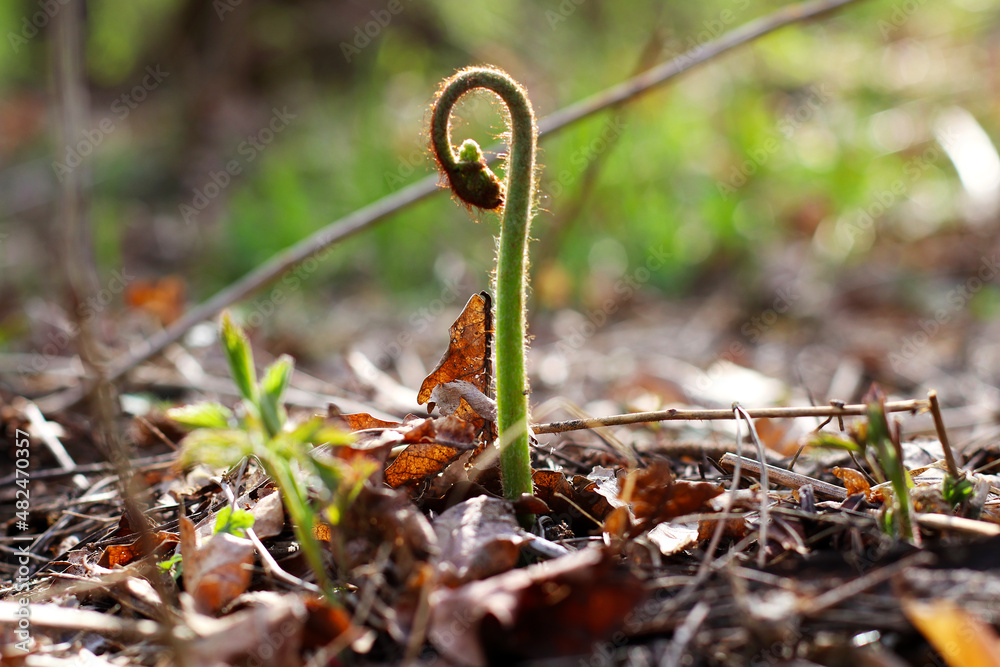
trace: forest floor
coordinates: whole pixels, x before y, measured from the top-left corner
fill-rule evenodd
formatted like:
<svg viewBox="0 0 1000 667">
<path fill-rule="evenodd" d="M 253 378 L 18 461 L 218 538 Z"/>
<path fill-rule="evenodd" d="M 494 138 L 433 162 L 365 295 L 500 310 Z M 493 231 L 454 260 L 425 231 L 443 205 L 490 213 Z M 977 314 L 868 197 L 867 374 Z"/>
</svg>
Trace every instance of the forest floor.
<svg viewBox="0 0 1000 667">
<path fill-rule="evenodd" d="M 215 466 L 163 407 L 217 400 L 232 408 L 238 398 L 213 336 L 179 346 L 133 370 L 121 385 L 121 415 L 100 401 L 51 412 L 38 410 L 56 391 L 79 382 L 80 370 L 70 357 L 48 357 L 45 371 L 5 381 L 0 412 L 2 430 L 0 628 L 4 664 L 319 664 L 774 665 L 1000 664 L 1000 487 L 994 465 L 1000 457 L 1000 324 L 980 302 L 997 278 L 988 240 L 970 231 L 907 246 L 876 249 L 871 263 L 833 281 L 816 270 L 808 247 L 792 246 L 766 262 L 770 267 L 751 296 L 721 269 L 697 298 L 668 304 L 645 289 L 618 290 L 626 276 L 593 286 L 592 308 L 548 310 L 530 323 L 535 500 L 504 501 L 494 461 L 489 410 L 460 401 L 456 415 L 437 392 L 438 410 L 426 412 L 431 390 L 471 377 L 480 397 L 490 392 L 488 301 L 475 295 L 460 314 L 461 297 L 428 315 L 412 336 L 400 322 L 382 322 L 341 357 L 293 373 L 284 398 L 292 425 L 318 413 L 354 439 L 316 450 L 338 481 L 307 492 L 320 513 L 313 529 L 333 592 L 324 599 L 281 489 L 258 465 Z M 638 424 L 596 425 L 571 420 L 659 410 Z M 448 361 L 429 373 L 456 319 Z M 133 312 L 118 325 L 124 337 L 141 335 Z M 359 306 L 350 326 L 374 319 Z M 892 480 L 898 471 L 908 487 L 898 494 Z M 536 515 L 526 530 L 517 514 Z M 936 266 L 932 278 L 914 266 Z M 798 411 L 759 412 L 782 405 Z"/>
</svg>

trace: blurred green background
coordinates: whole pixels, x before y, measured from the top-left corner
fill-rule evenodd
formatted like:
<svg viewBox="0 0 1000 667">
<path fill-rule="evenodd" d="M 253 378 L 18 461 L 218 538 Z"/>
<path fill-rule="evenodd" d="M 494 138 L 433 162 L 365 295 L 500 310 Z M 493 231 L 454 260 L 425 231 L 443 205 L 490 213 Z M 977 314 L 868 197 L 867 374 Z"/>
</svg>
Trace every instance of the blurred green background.
<svg viewBox="0 0 1000 667">
<path fill-rule="evenodd" d="M 430 101 L 440 81 L 460 67 L 485 62 L 502 67 L 526 85 L 540 118 L 788 3 L 747 0 L 605 3 L 588 0 L 483 2 L 191 0 L 92 0 L 86 3 L 86 68 L 91 95 L 89 128 L 112 121 L 87 160 L 93 178 L 91 201 L 96 253 L 104 282 L 118 269 L 143 278 L 182 275 L 190 304 L 202 300 L 281 250 L 323 226 L 433 172 L 424 134 Z M 805 243 L 831 277 L 867 261 L 875 241 L 902 245 L 974 224 L 996 227 L 996 210 L 972 191 L 934 135 L 942 117 L 961 109 L 995 141 L 1000 137 L 1000 0 L 876 0 L 856 3 L 817 22 L 793 26 L 729 53 L 622 107 L 605 111 L 542 141 L 541 209 L 533 229 L 534 309 L 539 312 L 566 307 L 584 308 L 602 298 L 597 276 L 627 274 L 646 263 L 651 249 L 662 248 L 670 260 L 643 285 L 672 299 L 708 292 L 722 274 L 749 292 L 781 248 Z M 0 335 L 7 349 L 25 345 L 33 300 L 58 300 L 61 290 L 54 210 L 58 192 L 55 163 L 67 158 L 54 115 L 49 16 L 61 6 L 57 0 L 8 0 L 0 4 L 0 251 L 3 262 Z M 471 293 L 487 286 L 494 255 L 494 215 L 472 224 L 469 213 L 441 192 L 340 244 L 279 308 L 308 315 L 274 318 L 264 326 L 271 335 L 291 334 L 303 321 L 346 302 L 398 308 L 405 315 L 455 281 Z M 456 139 L 469 135 L 486 145 L 503 129 L 502 117 L 486 96 L 463 104 Z M 878 227 L 858 223 L 865 211 L 877 213 Z M 875 202 L 894 187 L 882 213 Z"/>
</svg>

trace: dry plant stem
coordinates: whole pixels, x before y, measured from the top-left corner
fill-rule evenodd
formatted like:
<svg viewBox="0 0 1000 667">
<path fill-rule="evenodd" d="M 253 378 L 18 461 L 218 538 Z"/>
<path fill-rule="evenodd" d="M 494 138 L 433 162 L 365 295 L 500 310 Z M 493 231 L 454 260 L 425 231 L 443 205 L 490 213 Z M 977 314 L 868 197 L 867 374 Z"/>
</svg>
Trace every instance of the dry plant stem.
<svg viewBox="0 0 1000 667">
<path fill-rule="evenodd" d="M 534 114 L 524 89 L 506 73 L 492 68 L 470 68 L 460 72 L 446 81 L 435 103 L 431 127 L 431 140 L 435 155 L 454 192 L 468 203 L 484 208 L 491 208 L 494 201 L 503 205 L 496 279 L 497 302 L 495 331 L 498 441 L 500 445 L 501 473 L 505 496 L 512 500 L 532 492 L 528 423 L 528 391 L 525 364 L 525 343 L 526 337 L 525 304 L 528 235 L 535 188 L 536 128 Z M 499 185 L 485 163 L 476 145 L 463 144 L 461 159 L 456 161 L 450 135 L 450 119 L 453 107 L 463 95 L 475 89 L 487 89 L 497 94 L 508 108 L 512 137 L 505 192 L 495 192 Z M 470 169 L 475 169 L 475 181 L 469 177 Z M 484 190 L 490 195 L 483 199 Z"/>
<path fill-rule="evenodd" d="M 729 409 L 687 410 L 669 409 L 663 411 L 632 413 L 587 419 L 578 419 L 534 425 L 530 428 L 535 434 L 552 433 L 598 428 L 599 427 L 665 421 L 730 420 L 739 418 Z M 769 418 L 826 417 L 866 415 L 866 405 L 844 405 L 842 406 L 820 406 L 753 409 L 744 411 L 753 419 Z M 920 399 L 913 399 L 902 401 L 885 403 L 885 412 L 914 412 L 927 409 L 931 406 L 928 400 Z"/>
<path fill-rule="evenodd" d="M 768 471 L 769 467 L 766 461 L 765 450 L 754 427 L 752 420 L 744 408 L 735 403 L 733 410 L 734 414 L 745 421 L 758 455 L 760 475 L 761 492 L 759 546 L 757 560 L 759 569 L 763 569 L 766 563 L 766 550 L 770 520 L 769 509 L 769 499 L 768 495 L 769 489 Z"/>
<path fill-rule="evenodd" d="M 131 474 L 130 457 L 118 429 L 116 418 L 119 414 L 119 404 L 115 387 L 108 379 L 94 330 L 99 328 L 84 315 L 80 306 L 95 296 L 98 284 L 86 184 L 89 180 L 87 165 L 82 164 L 62 175 L 59 206 L 68 292 L 70 296 L 74 321 L 78 332 L 76 340 L 81 361 L 88 374 L 98 441 L 105 457 L 113 464 L 117 474 L 118 488 L 130 524 L 145 542 L 150 538 L 149 524 L 137 499 L 141 492 L 139 479 Z M 83 131 L 89 105 L 84 70 L 82 3 L 74 3 L 54 16 L 55 38 L 52 42 L 62 146 L 66 145 Z M 171 592 L 162 583 L 154 564 L 147 558 L 141 561 L 142 570 L 165 605 L 172 600 Z M 169 613 L 162 613 L 158 619 L 169 632 L 175 623 Z"/>
<path fill-rule="evenodd" d="M 237 281 L 187 312 L 167 329 L 151 337 L 114 361 L 108 372 L 108 380 L 117 380 L 133 368 L 159 353 L 170 344 L 177 341 L 193 326 L 218 314 L 221 310 L 260 289 L 300 263 L 338 242 L 437 192 L 436 177 L 429 176 L 346 216 L 330 224 L 275 256 Z M 539 122 L 539 136 L 554 133 L 580 120 L 656 87 L 691 69 L 735 48 L 789 25 L 812 19 L 859 0 L 816 0 L 782 8 L 723 35 L 621 84 L 554 113 Z M 38 403 L 46 413 L 63 409 L 82 399 L 89 387 L 67 389 Z"/>
<path fill-rule="evenodd" d="M 801 474 L 792 472 L 772 465 L 765 466 L 770 479 L 776 484 L 789 489 L 798 489 L 807 485 L 811 485 L 816 495 L 835 500 L 845 500 L 848 494 L 844 488 Z M 731 453 L 725 453 L 719 461 L 719 465 L 728 472 L 732 472 L 737 464 L 741 465 L 747 475 L 759 479 L 761 478 L 761 467 L 759 462 L 745 457 L 739 458 Z"/>
<path fill-rule="evenodd" d="M 953 478 L 957 480 L 961 478 L 961 473 L 958 469 L 950 443 L 947 434 L 940 408 L 937 392 L 931 389 L 928 393 L 928 398 L 938 437 L 943 449 L 948 470 L 949 475 Z"/>
</svg>

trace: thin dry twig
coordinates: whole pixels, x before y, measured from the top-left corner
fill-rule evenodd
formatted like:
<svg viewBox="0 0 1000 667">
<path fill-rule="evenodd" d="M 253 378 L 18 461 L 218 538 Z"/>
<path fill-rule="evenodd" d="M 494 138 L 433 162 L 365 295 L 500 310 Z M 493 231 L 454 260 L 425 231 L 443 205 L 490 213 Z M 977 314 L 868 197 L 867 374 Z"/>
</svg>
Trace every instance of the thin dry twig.
<svg viewBox="0 0 1000 667">
<path fill-rule="evenodd" d="M 705 420 L 730 420 L 738 418 L 731 409 L 685 410 L 671 408 L 667 410 L 650 412 L 631 413 L 587 419 L 578 419 L 532 425 L 531 429 L 536 434 L 565 432 L 575 430 L 592 429 L 598 427 L 652 422 L 682 420 L 694 421 Z M 865 404 L 847 405 L 765 408 L 745 411 L 752 419 L 767 418 L 862 416 L 868 413 Z M 924 399 L 912 399 L 904 401 L 888 402 L 884 405 L 886 412 L 916 412 L 929 408 L 929 401 Z"/>
<path fill-rule="evenodd" d="M 995 537 L 1000 535 L 1000 525 L 983 521 L 937 513 L 919 513 L 914 516 L 921 527 L 937 530 L 948 531 L 984 537 Z"/>
<path fill-rule="evenodd" d="M 798 489 L 806 485 L 812 485 L 815 494 L 835 500 L 843 500 L 847 498 L 847 493 L 844 488 L 804 475 L 796 473 L 771 465 L 766 465 L 767 473 L 773 482 L 786 488 L 793 489 Z M 759 479 L 762 473 L 760 463 L 751 459 L 737 456 L 731 453 L 727 453 L 719 460 L 719 465 L 728 472 L 733 472 L 737 466 L 741 466 L 747 475 Z"/>
<path fill-rule="evenodd" d="M 936 431 L 944 453 L 949 475 L 955 479 L 959 479 L 961 474 L 957 466 L 951 446 L 948 438 L 943 419 L 936 390 L 930 390 L 928 393 L 928 399 L 930 406 L 930 410 L 933 415 Z"/>
<path fill-rule="evenodd" d="M 218 314 L 222 309 L 260 289 L 300 263 L 348 237 L 437 191 L 437 175 L 431 175 L 336 221 L 279 253 L 205 302 L 189 310 L 171 326 L 146 340 L 112 363 L 108 370 L 108 379 L 114 381 L 181 338 L 191 327 Z M 747 24 L 605 91 L 551 114 L 539 122 L 539 137 L 551 134 L 595 113 L 637 96 L 727 52 L 786 26 L 816 18 L 858 0 L 814 0 L 780 9 Z M 64 409 L 80 401 L 92 387 L 88 382 L 85 386 L 72 388 L 39 401 L 46 412 Z"/>
<path fill-rule="evenodd" d="M 61 607 L 54 604 L 32 604 L 31 609 L 31 626 L 90 632 L 125 640 L 162 639 L 171 632 L 171 628 L 151 620 L 132 620 L 101 612 Z M 1 601 L 0 606 L 0 624 L 9 625 L 17 625 L 24 608 L 16 601 Z"/>
<path fill-rule="evenodd" d="M 766 563 L 766 550 L 769 522 L 769 502 L 768 493 L 769 489 L 768 478 L 768 466 L 766 462 L 765 449 L 758 436 L 752 420 L 746 410 L 737 404 L 733 404 L 733 412 L 745 421 L 758 455 L 758 466 L 761 486 L 760 525 L 760 531 L 758 555 L 758 567 L 763 569 Z"/>
</svg>

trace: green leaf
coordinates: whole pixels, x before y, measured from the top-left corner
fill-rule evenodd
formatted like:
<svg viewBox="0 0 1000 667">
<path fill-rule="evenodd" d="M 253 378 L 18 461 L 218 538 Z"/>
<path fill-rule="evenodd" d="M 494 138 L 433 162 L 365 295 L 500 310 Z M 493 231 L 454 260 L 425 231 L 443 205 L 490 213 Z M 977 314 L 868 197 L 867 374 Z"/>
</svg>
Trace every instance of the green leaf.
<svg viewBox="0 0 1000 667">
<path fill-rule="evenodd" d="M 874 447 L 881 468 L 891 483 L 893 493 L 892 504 L 892 512 L 893 525 L 906 540 L 914 538 L 909 490 L 913 485 L 912 479 L 896 451 L 885 411 L 885 395 L 875 384 L 864 398 L 867 410 L 867 443 Z"/>
<path fill-rule="evenodd" d="M 813 434 L 808 442 L 808 446 L 844 450 L 861 453 L 863 448 L 856 442 L 831 433 L 821 431 Z"/>
<path fill-rule="evenodd" d="M 322 445 L 343 445 L 353 443 L 357 436 L 338 427 L 327 424 L 325 418 L 316 416 L 303 423 L 287 434 L 289 440 L 299 443 L 310 443 L 317 446 Z"/>
<path fill-rule="evenodd" d="M 283 405 L 283 396 L 294 368 L 294 361 L 289 355 L 283 355 L 267 368 L 260 383 L 260 397 L 259 401 L 261 417 L 266 428 L 272 437 L 281 431 L 285 421 L 286 415 Z"/>
<path fill-rule="evenodd" d="M 221 320 L 221 339 L 235 385 L 243 397 L 254 405 L 258 404 L 258 390 L 252 352 L 248 338 L 243 330 L 233 322 L 228 312 L 223 312 Z"/>
<path fill-rule="evenodd" d="M 213 529 L 213 533 L 226 532 L 238 537 L 246 537 L 246 529 L 250 528 L 254 525 L 255 519 L 251 512 L 241 509 L 234 510 L 228 505 L 219 510 Z"/>
<path fill-rule="evenodd" d="M 157 563 L 158 567 L 165 572 L 169 572 L 174 566 L 180 564 L 182 561 L 182 553 L 175 553 L 174 555 L 167 559 L 161 561 Z"/>
<path fill-rule="evenodd" d="M 214 428 L 225 429 L 229 427 L 233 414 L 229 409 L 219 403 L 211 402 L 203 402 L 199 403 L 169 409 L 166 413 L 168 417 L 182 425 L 193 428 Z"/>
<path fill-rule="evenodd" d="M 966 500 L 971 497 L 974 492 L 975 488 L 974 484 L 962 473 L 960 478 L 956 479 L 950 475 L 946 475 L 943 481 L 943 497 L 952 507 L 956 507 Z"/>
<path fill-rule="evenodd" d="M 331 445 L 336 446 L 352 444 L 356 439 L 356 435 L 334 426 L 324 425 L 312 434 L 312 441 L 316 446 L 325 445 Z"/>
<path fill-rule="evenodd" d="M 244 457 L 252 453 L 252 444 L 249 436 L 245 431 L 221 429 L 198 429 L 190 433 L 182 440 L 179 458 L 181 465 L 186 466 L 202 463 L 215 468 L 224 468 L 233 466 Z"/>
</svg>

